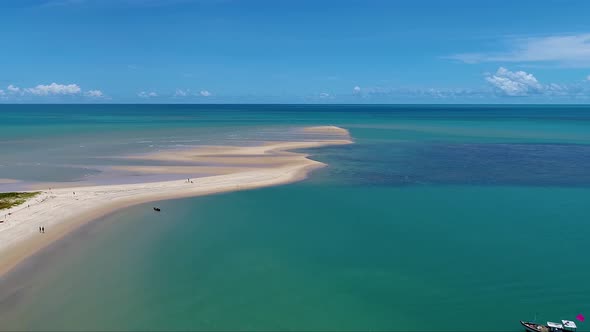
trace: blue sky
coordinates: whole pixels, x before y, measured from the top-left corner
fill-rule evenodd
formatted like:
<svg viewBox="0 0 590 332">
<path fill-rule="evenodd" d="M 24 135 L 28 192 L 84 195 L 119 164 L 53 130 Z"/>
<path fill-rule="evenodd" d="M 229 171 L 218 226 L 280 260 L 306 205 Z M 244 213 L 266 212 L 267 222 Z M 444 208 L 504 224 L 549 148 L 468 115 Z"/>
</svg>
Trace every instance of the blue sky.
<svg viewBox="0 0 590 332">
<path fill-rule="evenodd" d="M 357 1 L 159 0 L 8 0 L 0 2 L 0 28 L 3 32 L 0 53 L 0 102 L 218 103 L 586 103 L 590 102 L 590 1 L 561 0 L 481 1 L 469 0 Z"/>
</svg>

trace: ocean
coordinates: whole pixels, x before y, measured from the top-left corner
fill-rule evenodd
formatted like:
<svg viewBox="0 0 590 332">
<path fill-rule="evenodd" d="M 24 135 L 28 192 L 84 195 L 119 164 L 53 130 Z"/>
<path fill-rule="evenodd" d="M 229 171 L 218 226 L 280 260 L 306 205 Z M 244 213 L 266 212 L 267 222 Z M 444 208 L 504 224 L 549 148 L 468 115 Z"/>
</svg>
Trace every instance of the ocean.
<svg viewBox="0 0 590 332">
<path fill-rule="evenodd" d="M 573 318 L 580 313 L 590 315 L 590 266 L 587 262 L 590 210 L 590 106 L 489 105 L 9 105 L 0 105 L 0 178 L 20 180 L 15 183 L 0 183 L 0 191 L 25 187 L 35 182 L 96 182 L 123 181 L 130 174 L 114 174 L 107 169 L 117 155 L 204 144 L 255 144 L 265 139 L 290 139 L 289 128 L 312 125 L 336 125 L 348 129 L 356 144 L 305 150 L 315 159 L 329 164 L 301 182 L 277 187 L 161 202 L 162 214 L 151 212 L 151 204 L 127 208 L 84 226 L 0 279 L 0 330 L 273 330 L 522 331 L 519 320 L 556 321 Z M 587 323 L 578 322 L 579 330 L 590 330 Z"/>
</svg>

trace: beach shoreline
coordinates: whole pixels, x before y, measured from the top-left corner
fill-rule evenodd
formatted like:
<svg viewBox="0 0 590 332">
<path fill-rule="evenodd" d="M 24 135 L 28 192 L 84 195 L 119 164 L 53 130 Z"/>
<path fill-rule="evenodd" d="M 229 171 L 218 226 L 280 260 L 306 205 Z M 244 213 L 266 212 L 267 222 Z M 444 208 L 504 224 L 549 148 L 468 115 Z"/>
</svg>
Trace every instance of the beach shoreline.
<svg viewBox="0 0 590 332">
<path fill-rule="evenodd" d="M 29 257 L 88 222 L 99 219 L 118 210 L 131 206 L 151 202 L 273 186 L 295 182 L 306 178 L 311 171 L 326 166 L 326 164 L 310 159 L 308 154 L 292 151 L 292 150 L 312 148 L 334 145 L 352 144 L 352 140 L 345 129 L 329 126 L 322 127 L 307 127 L 306 131 L 317 133 L 337 134 L 338 136 L 323 140 L 284 142 L 269 142 L 265 145 L 241 147 L 201 147 L 194 149 L 178 151 L 166 151 L 142 157 L 146 159 L 175 161 L 190 158 L 214 161 L 224 168 L 222 174 L 179 180 L 142 183 L 54 188 L 42 191 L 38 196 L 18 206 L 0 212 L 4 221 L 0 226 L 0 278 L 12 270 Z M 45 227 L 45 233 L 40 234 L 38 227 Z M 232 162 L 238 163 L 232 167 Z M 155 171 L 165 172 L 165 169 Z"/>
</svg>

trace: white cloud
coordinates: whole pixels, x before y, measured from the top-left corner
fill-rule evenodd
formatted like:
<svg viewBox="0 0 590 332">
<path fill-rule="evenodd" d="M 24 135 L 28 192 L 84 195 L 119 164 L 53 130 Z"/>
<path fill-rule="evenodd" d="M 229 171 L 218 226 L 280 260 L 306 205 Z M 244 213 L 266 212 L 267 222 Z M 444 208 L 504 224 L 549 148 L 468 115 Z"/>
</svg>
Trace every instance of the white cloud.
<svg viewBox="0 0 590 332">
<path fill-rule="evenodd" d="M 6 90 L 3 90 L 4 99 L 9 99 L 20 100 L 23 98 L 27 99 L 34 98 L 39 98 L 61 96 L 82 96 L 94 98 L 101 98 L 106 97 L 101 90 L 90 90 L 84 91 L 76 84 L 59 84 L 55 82 L 47 85 L 42 84 L 29 88 L 22 88 L 11 84 L 7 86 Z"/>
<path fill-rule="evenodd" d="M 320 92 L 319 97 L 323 99 L 329 98 L 331 97 L 329 93 L 321 93 Z"/>
<path fill-rule="evenodd" d="M 5 94 L 4 90 L 0 89 L 0 96 L 4 96 L 6 93 Z"/>
<path fill-rule="evenodd" d="M 47 85 L 38 85 L 33 88 L 29 88 L 25 90 L 28 93 L 39 96 L 60 95 L 72 95 L 79 94 L 81 91 L 80 87 L 76 84 L 70 84 L 66 85 L 54 83 Z"/>
<path fill-rule="evenodd" d="M 104 95 L 102 91 L 98 90 L 88 90 L 90 91 L 86 91 L 84 95 L 88 97 L 95 98 L 100 98 L 104 97 Z"/>
<path fill-rule="evenodd" d="M 501 95 L 515 97 L 537 96 L 550 97 L 587 98 L 590 94 L 588 87 L 581 83 L 565 84 L 561 84 L 553 83 L 543 84 L 538 81 L 534 75 L 523 71 L 519 71 L 513 72 L 501 66 L 494 74 L 487 74 L 485 78 L 487 82 L 491 84 Z"/>
<path fill-rule="evenodd" d="M 158 95 L 158 94 L 154 92 L 150 92 L 142 91 L 137 94 L 137 95 L 142 98 L 146 98 L 157 97 Z"/>
<path fill-rule="evenodd" d="M 189 94 L 189 90 L 187 90 L 177 89 L 174 94 L 174 97 L 185 97 Z"/>
<path fill-rule="evenodd" d="M 209 91 L 205 90 L 201 90 L 199 93 L 200 95 L 204 97 L 208 97 L 212 95 Z"/>
<path fill-rule="evenodd" d="M 589 74 L 586 78 L 587 81 L 590 81 L 590 76 Z"/>
<path fill-rule="evenodd" d="M 420 88 L 394 87 L 364 87 L 358 90 L 353 89 L 353 95 L 365 98 L 387 99 L 388 98 L 428 98 L 445 99 L 468 98 L 479 98 L 485 95 L 485 92 L 480 90 L 464 88 L 434 88 L 430 87 Z"/>
<path fill-rule="evenodd" d="M 449 58 L 462 61 L 466 63 L 493 62 L 541 62 L 556 63 L 567 66 L 590 67 L 590 32 L 585 34 L 567 35 L 560 35 L 540 37 L 520 38 L 510 39 L 504 42 L 508 44 L 507 51 L 492 53 L 464 53 L 452 55 Z"/>
<path fill-rule="evenodd" d="M 7 89 L 9 92 L 14 94 L 22 92 L 20 88 L 15 86 L 11 84 L 11 85 L 8 86 Z"/>
<path fill-rule="evenodd" d="M 487 73 L 482 79 L 490 85 L 473 88 L 451 87 L 414 87 L 362 86 L 352 86 L 352 94 L 348 93 L 341 95 L 318 94 L 308 98 L 311 101 L 348 98 L 355 101 L 384 103 L 393 102 L 433 101 L 442 102 L 470 102 L 477 103 L 503 100 L 508 101 L 507 97 L 516 97 L 539 101 L 570 102 L 575 100 L 580 101 L 590 100 L 590 84 L 579 81 L 567 84 L 547 83 L 542 83 L 531 73 L 523 71 L 511 71 L 504 67 L 500 67 L 493 73 Z"/>
<path fill-rule="evenodd" d="M 504 94 L 510 96 L 526 96 L 530 94 L 539 93 L 545 89 L 532 74 L 521 71 L 513 72 L 501 66 L 494 74 L 487 75 L 486 80 L 488 82 Z"/>
</svg>

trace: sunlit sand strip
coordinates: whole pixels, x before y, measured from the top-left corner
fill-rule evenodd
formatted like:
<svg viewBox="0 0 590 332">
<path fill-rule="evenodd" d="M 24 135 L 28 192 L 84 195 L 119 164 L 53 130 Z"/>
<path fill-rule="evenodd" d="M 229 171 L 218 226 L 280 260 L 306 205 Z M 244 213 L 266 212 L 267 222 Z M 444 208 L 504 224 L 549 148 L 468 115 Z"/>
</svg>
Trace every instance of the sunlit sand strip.
<svg viewBox="0 0 590 332">
<path fill-rule="evenodd" d="M 189 159 L 193 161 L 200 161 L 199 157 L 212 156 L 219 159 L 228 173 L 191 179 L 192 183 L 185 180 L 129 184 L 61 188 L 43 192 L 34 198 L 17 207 L 1 211 L 0 220 L 5 220 L 0 225 L 0 276 L 13 268 L 24 259 L 56 240 L 83 223 L 99 218 L 121 208 L 147 202 L 263 187 L 288 183 L 303 179 L 312 170 L 326 165 L 307 158 L 307 154 L 285 151 L 290 150 L 351 143 L 347 131 L 344 139 L 303 142 L 282 142 L 249 147 L 207 147 L 189 151 L 163 152 L 140 158 L 150 160 L 178 160 Z M 239 158 L 239 162 L 248 163 L 248 167 L 227 167 L 230 163 L 226 158 Z M 40 234 L 38 230 L 41 226 L 45 227 L 46 234 Z M 158 172 L 163 171 L 147 167 L 149 172 Z M 142 171 L 140 165 L 136 171 Z"/>
<path fill-rule="evenodd" d="M 314 133 L 333 135 L 335 134 L 338 135 L 349 135 L 348 131 L 346 129 L 335 126 L 317 126 L 313 127 L 309 127 L 303 128 L 303 132 Z"/>
</svg>

